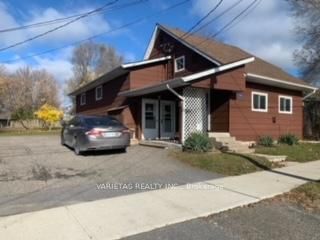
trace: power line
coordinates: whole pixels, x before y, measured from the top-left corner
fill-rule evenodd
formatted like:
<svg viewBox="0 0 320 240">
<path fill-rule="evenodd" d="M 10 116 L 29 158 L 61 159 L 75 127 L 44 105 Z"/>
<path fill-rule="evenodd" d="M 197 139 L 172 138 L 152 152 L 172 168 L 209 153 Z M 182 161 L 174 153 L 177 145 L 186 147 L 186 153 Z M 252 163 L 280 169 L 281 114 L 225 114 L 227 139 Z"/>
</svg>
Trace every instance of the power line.
<svg viewBox="0 0 320 240">
<path fill-rule="evenodd" d="M 213 38 L 220 34 L 227 28 L 232 24 L 244 14 L 253 6 L 254 6 L 254 4 L 259 0 L 255 0 L 253 1 L 243 10 L 230 21 L 226 24 L 219 30 L 213 34 L 210 34 L 204 41 L 200 42 L 197 46 L 199 46 L 203 44 L 209 40 L 211 38 Z"/>
<path fill-rule="evenodd" d="M 215 37 L 220 34 L 231 25 L 239 18 L 244 14 L 251 8 L 253 7 L 255 3 L 257 3 L 258 0 L 255 0 L 253 1 L 243 10 L 235 17 L 228 23 L 222 28 L 217 32 L 214 34 L 210 36 Z"/>
<path fill-rule="evenodd" d="M 161 15 L 167 11 L 171 10 L 189 2 L 191 1 L 189 0 L 184 0 L 159 11 L 154 14 L 145 16 L 145 17 L 138 18 L 132 21 L 122 25 L 121 26 L 92 36 L 88 38 L 73 42 L 57 48 L 49 49 L 45 51 L 29 55 L 24 56 L 17 58 L 9 60 L 2 61 L 2 63 L 9 63 L 18 61 L 39 56 L 63 49 L 72 46 L 80 44 L 84 42 L 86 42 L 99 37 L 106 34 L 112 33 L 119 30 L 127 28 L 130 26 L 140 23 L 148 19 L 156 16 Z"/>
<path fill-rule="evenodd" d="M 192 32 L 197 26 L 198 26 L 206 19 L 221 5 L 224 0 L 220 0 L 207 14 L 203 17 L 194 25 L 186 32 L 180 37 L 182 39 Z"/>
<path fill-rule="evenodd" d="M 217 20 L 230 11 L 238 5 L 243 1 L 245 0 L 238 0 L 238 1 L 226 9 L 217 16 L 205 24 L 203 25 L 199 28 L 193 32 L 191 33 L 194 34 L 198 32 L 203 29 L 209 25 L 213 22 Z"/>
<path fill-rule="evenodd" d="M 101 7 L 97 8 L 82 15 L 70 21 L 59 26 L 42 33 L 35 36 L 8 46 L 1 48 L 0 47 L 0 51 L 4 51 L 18 46 L 34 40 L 44 36 L 48 34 L 58 30 L 67 26 L 73 23 L 94 13 L 99 12 L 105 8 L 109 6 L 114 4 L 120 0 L 115 0 L 106 4 Z"/>
<path fill-rule="evenodd" d="M 31 28 L 41 27 L 59 23 L 73 18 L 78 17 L 87 13 L 88 12 L 84 12 L 84 13 L 77 14 L 66 17 L 53 19 L 51 20 L 43 21 L 35 23 L 12 28 L 2 29 L 1 28 L 0 33 L 5 33 L 14 31 L 23 30 Z M 119 5 L 115 7 L 102 10 L 99 12 L 97 12 L 95 13 L 89 15 L 92 16 L 111 10 L 116 10 L 124 8 L 141 3 L 148 1 L 149 0 L 141 0 L 137 1 L 125 4 Z"/>
<path fill-rule="evenodd" d="M 235 24 L 230 25 L 226 30 L 225 28 L 225 32 L 230 30 L 232 28 L 238 24 L 244 19 L 252 12 L 261 4 L 262 0 L 258 0 L 258 2 L 256 2 L 254 6 L 244 15 L 236 22 L 233 23 Z"/>
</svg>

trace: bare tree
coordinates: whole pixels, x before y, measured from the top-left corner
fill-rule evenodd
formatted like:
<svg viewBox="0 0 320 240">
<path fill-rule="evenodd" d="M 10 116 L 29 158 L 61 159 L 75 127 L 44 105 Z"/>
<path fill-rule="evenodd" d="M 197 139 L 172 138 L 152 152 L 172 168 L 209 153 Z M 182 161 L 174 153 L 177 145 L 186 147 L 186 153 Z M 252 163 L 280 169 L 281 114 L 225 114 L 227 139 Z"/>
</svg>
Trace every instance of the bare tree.
<svg viewBox="0 0 320 240">
<path fill-rule="evenodd" d="M 33 117 L 34 111 L 40 108 L 43 104 L 47 103 L 59 107 L 59 90 L 58 85 L 54 77 L 49 73 L 45 70 L 33 70 L 28 67 L 24 67 L 19 69 L 15 73 L 4 76 L 4 80 L 2 86 L 2 99 L 4 108 L 12 113 L 14 117 L 18 120 L 23 120 L 28 119 Z"/>
<path fill-rule="evenodd" d="M 123 63 L 123 57 L 118 54 L 114 48 L 103 44 L 89 42 L 81 45 L 75 48 L 72 56 L 71 61 L 73 65 L 73 76 L 68 82 L 68 91 L 71 91 L 86 83 L 87 83 L 96 78 L 118 66 Z"/>
<path fill-rule="evenodd" d="M 5 93 L 5 85 L 8 73 L 7 72 L 7 71 L 4 66 L 0 65 L 0 113 L 3 109 L 4 111 Z"/>
<path fill-rule="evenodd" d="M 300 69 L 305 79 L 311 82 L 315 82 L 319 81 L 320 75 L 320 0 L 286 0 L 289 2 L 293 14 L 296 18 L 296 33 L 303 45 L 301 49 L 296 50 L 294 54 L 297 65 Z"/>
</svg>

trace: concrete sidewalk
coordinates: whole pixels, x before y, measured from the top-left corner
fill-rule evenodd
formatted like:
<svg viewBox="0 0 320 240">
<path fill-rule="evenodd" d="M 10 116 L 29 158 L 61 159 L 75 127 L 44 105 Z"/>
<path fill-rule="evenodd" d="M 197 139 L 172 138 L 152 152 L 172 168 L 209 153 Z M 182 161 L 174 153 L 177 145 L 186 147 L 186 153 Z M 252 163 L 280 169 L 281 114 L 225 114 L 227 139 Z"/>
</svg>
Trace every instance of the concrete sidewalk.
<svg viewBox="0 0 320 240">
<path fill-rule="evenodd" d="M 191 185 L 186 185 L 173 189 L 164 189 L 140 193 L 68 206 L 0 218 L 0 239 L 6 239 L 15 240 L 19 239 L 46 240 L 75 239 L 79 240 L 86 239 L 116 239 L 151 230 L 171 224 L 209 215 L 262 200 L 288 191 L 297 186 L 309 181 L 320 180 L 320 160 L 289 167 L 268 171 L 254 173 L 235 177 L 228 177 L 215 180 L 202 182 Z M 224 188 L 215 188 L 221 186 Z"/>
</svg>

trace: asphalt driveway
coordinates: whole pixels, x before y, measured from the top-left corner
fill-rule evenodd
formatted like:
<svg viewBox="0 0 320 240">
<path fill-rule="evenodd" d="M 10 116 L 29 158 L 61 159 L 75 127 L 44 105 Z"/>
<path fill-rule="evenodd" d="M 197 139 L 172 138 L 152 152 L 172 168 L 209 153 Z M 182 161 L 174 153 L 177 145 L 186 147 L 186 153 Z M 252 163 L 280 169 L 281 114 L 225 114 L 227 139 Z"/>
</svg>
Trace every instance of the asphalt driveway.
<svg viewBox="0 0 320 240">
<path fill-rule="evenodd" d="M 77 156 L 69 149 L 60 145 L 58 136 L 22 136 L 18 137 L 0 137 L 0 216 L 4 216 L 86 201 L 91 201 L 104 198 L 114 197 L 125 194 L 130 194 L 142 191 L 146 191 L 165 186 L 164 184 L 178 185 L 222 177 L 217 174 L 200 170 L 170 158 L 167 150 L 137 146 L 129 147 L 127 153 L 112 151 L 97 153 L 92 153 L 85 156 Z M 127 186 L 136 186 L 131 189 Z"/>
<path fill-rule="evenodd" d="M 272 239 L 283 240 L 315 240 L 320 239 L 319 225 L 320 223 L 320 217 L 319 213 L 306 211 L 301 207 L 291 203 L 268 200 L 250 206 L 238 208 L 204 218 L 200 218 L 176 224 L 171 225 L 148 232 L 125 238 L 127 240 L 166 240 L 175 239 L 192 240 L 196 239 L 243 240 L 268 240 Z"/>
</svg>

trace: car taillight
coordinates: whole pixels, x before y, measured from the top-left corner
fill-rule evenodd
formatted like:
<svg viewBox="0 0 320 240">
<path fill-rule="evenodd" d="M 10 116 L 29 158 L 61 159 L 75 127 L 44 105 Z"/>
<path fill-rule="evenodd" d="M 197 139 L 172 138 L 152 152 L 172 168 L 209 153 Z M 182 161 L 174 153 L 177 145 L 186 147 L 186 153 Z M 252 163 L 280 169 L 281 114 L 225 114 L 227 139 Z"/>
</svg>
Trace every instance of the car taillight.
<svg viewBox="0 0 320 240">
<path fill-rule="evenodd" d="M 87 136 L 97 138 L 97 137 L 101 137 L 102 135 L 102 131 L 95 129 L 93 129 L 85 133 Z"/>
</svg>

